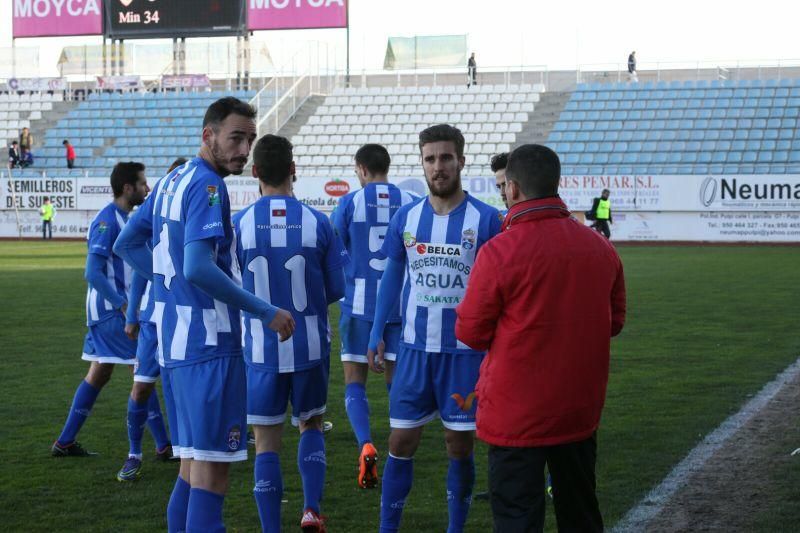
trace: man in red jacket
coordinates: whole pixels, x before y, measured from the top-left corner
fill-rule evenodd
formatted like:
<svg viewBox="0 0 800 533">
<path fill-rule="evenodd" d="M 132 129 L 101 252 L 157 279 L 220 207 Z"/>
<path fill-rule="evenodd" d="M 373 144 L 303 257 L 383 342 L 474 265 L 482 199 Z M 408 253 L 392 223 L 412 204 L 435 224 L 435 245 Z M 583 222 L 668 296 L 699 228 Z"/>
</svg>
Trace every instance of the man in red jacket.
<svg viewBox="0 0 800 533">
<path fill-rule="evenodd" d="M 554 503 L 559 531 L 602 531 L 603 525 L 595 490 L 596 433 L 604 403 L 609 370 L 610 338 L 621 332 L 625 317 L 625 290 L 622 264 L 613 246 L 603 237 L 574 219 L 558 194 L 560 163 L 555 152 L 541 145 L 523 145 L 510 154 L 506 171 L 506 195 L 510 209 L 500 234 L 483 246 L 474 266 L 463 302 L 457 307 L 456 334 L 459 340 L 476 350 L 487 350 L 477 386 L 477 435 L 489 444 L 489 483 L 495 531 L 542 531 L 544 522 L 544 468 L 546 463 L 552 478 Z"/>
</svg>

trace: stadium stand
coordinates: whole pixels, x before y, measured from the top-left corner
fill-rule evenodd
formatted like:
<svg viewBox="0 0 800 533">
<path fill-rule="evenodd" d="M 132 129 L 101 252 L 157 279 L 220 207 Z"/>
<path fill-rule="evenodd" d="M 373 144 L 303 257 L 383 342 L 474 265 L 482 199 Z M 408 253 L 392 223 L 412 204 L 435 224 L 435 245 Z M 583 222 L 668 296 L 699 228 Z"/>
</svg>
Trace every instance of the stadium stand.
<svg viewBox="0 0 800 533">
<path fill-rule="evenodd" d="M 392 156 L 393 175 L 419 174 L 418 132 L 432 124 L 446 122 L 458 126 L 465 134 L 467 163 L 466 174 L 477 175 L 489 172 L 489 159 L 492 154 L 508 150 L 533 111 L 544 85 L 484 85 L 469 89 L 463 86 L 431 86 L 340 88 L 333 92 L 291 139 L 298 164 L 305 175 L 327 175 L 353 172 L 353 153 L 364 143 L 373 142 L 384 144 Z"/>
<path fill-rule="evenodd" d="M 37 93 L 12 93 L 0 93 L 0 137 L 8 142 L 18 138 L 19 133 L 22 128 L 31 126 L 31 121 L 42 119 L 42 113 L 50 111 L 53 107 L 53 102 L 61 101 L 63 97 L 59 94 Z"/>
<path fill-rule="evenodd" d="M 112 167 L 120 160 L 135 160 L 143 162 L 148 168 L 148 174 L 157 175 L 164 172 L 175 158 L 193 156 L 198 149 L 200 126 L 206 109 L 210 103 L 223 96 L 232 95 L 247 100 L 256 95 L 254 91 L 164 92 L 98 93 L 92 94 L 45 132 L 43 145 L 36 150 L 36 167 L 20 171 L 20 177 L 39 176 L 43 170 L 49 174 L 58 171 L 59 175 L 109 175 Z M 67 172 L 66 168 L 63 139 L 69 139 L 75 147 L 78 156 L 76 169 Z"/>
<path fill-rule="evenodd" d="M 720 80 L 601 84 L 580 84 L 567 102 L 545 143 L 560 154 L 566 174 L 699 174 L 708 173 L 747 174 L 779 174 L 800 172 L 800 78 L 740 81 Z"/>
</svg>

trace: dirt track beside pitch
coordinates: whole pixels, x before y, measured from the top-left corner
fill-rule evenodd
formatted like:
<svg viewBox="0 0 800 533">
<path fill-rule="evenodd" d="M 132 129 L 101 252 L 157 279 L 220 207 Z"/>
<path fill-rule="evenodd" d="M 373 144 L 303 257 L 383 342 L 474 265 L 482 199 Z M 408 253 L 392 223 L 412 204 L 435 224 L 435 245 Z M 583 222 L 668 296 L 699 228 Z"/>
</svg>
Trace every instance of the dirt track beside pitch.
<svg viewBox="0 0 800 533">
<path fill-rule="evenodd" d="M 780 501 L 797 489 L 781 486 L 794 481 L 780 477 L 782 472 L 786 472 L 800 461 L 800 454 L 790 456 L 791 452 L 800 446 L 800 376 L 796 376 L 763 409 L 736 432 L 700 469 L 689 476 L 684 487 L 677 491 L 658 514 L 649 522 L 646 530 L 655 532 L 722 531 L 751 531 L 758 528 L 757 518 L 766 511 L 786 505 L 800 505 L 797 501 Z"/>
</svg>

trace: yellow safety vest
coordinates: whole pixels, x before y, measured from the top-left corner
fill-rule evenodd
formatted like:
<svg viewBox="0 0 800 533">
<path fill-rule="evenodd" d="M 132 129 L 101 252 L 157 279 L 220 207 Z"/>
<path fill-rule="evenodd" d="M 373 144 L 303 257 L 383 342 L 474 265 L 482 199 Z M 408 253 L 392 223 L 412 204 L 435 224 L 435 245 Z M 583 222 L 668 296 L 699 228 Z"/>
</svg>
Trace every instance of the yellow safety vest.
<svg viewBox="0 0 800 533">
<path fill-rule="evenodd" d="M 610 200 L 605 200 L 601 198 L 598 203 L 596 214 L 596 218 L 599 220 L 608 220 L 610 217 Z"/>
<path fill-rule="evenodd" d="M 54 212 L 54 208 L 52 204 L 43 204 L 41 210 L 41 218 L 45 221 L 49 221 L 53 219 Z"/>
</svg>

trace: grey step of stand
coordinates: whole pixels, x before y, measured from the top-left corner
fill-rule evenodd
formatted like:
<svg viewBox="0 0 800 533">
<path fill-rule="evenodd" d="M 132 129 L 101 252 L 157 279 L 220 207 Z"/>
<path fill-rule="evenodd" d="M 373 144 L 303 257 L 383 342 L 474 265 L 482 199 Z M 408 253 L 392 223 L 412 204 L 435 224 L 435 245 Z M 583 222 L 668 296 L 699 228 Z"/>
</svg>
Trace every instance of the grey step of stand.
<svg viewBox="0 0 800 533">
<path fill-rule="evenodd" d="M 43 143 L 45 134 L 48 130 L 56 127 L 58 121 L 67 116 L 72 110 L 78 106 L 79 101 L 63 101 L 61 102 L 53 102 L 53 109 L 49 111 L 43 111 L 41 119 L 30 121 L 30 130 L 34 136 L 34 155 L 36 149 L 43 147 Z"/>
<path fill-rule="evenodd" d="M 318 107 L 323 104 L 326 97 L 325 95 L 313 95 L 308 98 L 295 112 L 287 122 L 276 134 L 288 138 L 290 141 L 298 133 L 302 126 L 306 124 L 311 116 L 315 114 Z M 250 175 L 252 164 L 252 157 L 244 171 L 244 175 Z"/>
<path fill-rule="evenodd" d="M 522 131 L 517 134 L 513 148 L 524 144 L 528 144 L 532 143 L 541 144 L 545 142 L 554 125 L 557 121 L 566 104 L 571 99 L 572 92 L 546 92 L 541 94 L 540 100 L 535 106 L 533 113 L 530 114 L 528 122 L 525 123 Z"/>
</svg>

